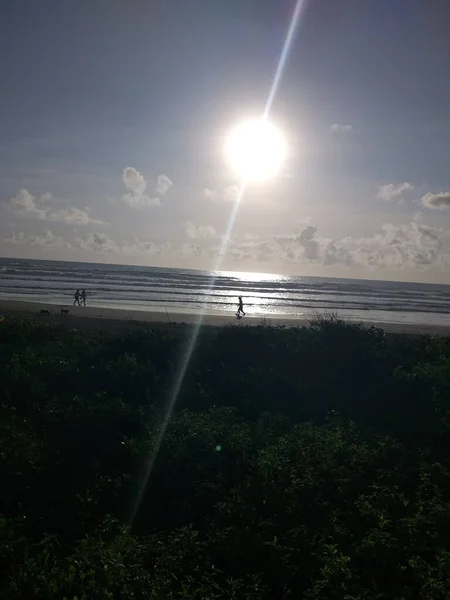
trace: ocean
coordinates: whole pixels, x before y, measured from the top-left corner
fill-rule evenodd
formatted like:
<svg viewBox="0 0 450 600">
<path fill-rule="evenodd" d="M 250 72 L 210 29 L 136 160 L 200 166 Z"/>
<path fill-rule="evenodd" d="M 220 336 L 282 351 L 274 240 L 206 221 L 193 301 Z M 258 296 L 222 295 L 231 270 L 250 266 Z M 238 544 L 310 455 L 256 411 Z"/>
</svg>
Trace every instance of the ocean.
<svg viewBox="0 0 450 600">
<path fill-rule="evenodd" d="M 87 304 L 91 306 L 151 311 L 166 309 L 170 312 L 199 312 L 203 310 L 213 314 L 230 314 L 236 312 L 238 296 L 242 294 L 247 315 L 263 317 L 309 318 L 317 313 L 334 312 L 346 319 L 372 322 L 450 325 L 450 286 L 444 285 L 310 277 L 295 277 L 261 273 L 221 272 L 85 263 L 13 259 L 0 259 L 0 299 L 28 301 L 61 305 L 71 304 L 75 290 L 85 288 L 87 293 Z"/>
</svg>

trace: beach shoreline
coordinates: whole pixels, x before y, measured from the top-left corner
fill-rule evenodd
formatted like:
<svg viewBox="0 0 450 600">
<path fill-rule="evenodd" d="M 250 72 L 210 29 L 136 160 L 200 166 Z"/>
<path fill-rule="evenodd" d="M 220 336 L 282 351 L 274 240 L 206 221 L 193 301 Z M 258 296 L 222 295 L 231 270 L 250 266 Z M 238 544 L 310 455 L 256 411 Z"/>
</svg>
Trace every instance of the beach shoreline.
<svg viewBox="0 0 450 600">
<path fill-rule="evenodd" d="M 61 315 L 61 305 L 22 301 L 0 300 L 0 314 L 4 322 L 11 318 L 39 319 L 43 322 L 49 322 L 77 328 L 96 328 L 105 329 L 134 326 L 146 326 L 151 325 L 156 327 L 189 325 L 222 326 L 242 325 L 249 326 L 302 327 L 310 326 L 309 320 L 303 319 L 272 316 L 268 318 L 248 315 L 238 320 L 234 314 L 222 315 L 207 313 L 179 312 L 170 312 L 153 310 L 148 311 L 112 308 L 66 306 L 69 310 L 69 315 Z M 371 322 L 363 322 L 353 321 L 366 327 L 375 326 L 381 328 L 389 333 L 410 334 L 422 334 L 450 336 L 450 327 L 443 325 Z M 48 311 L 49 314 L 42 315 L 41 311 Z"/>
</svg>

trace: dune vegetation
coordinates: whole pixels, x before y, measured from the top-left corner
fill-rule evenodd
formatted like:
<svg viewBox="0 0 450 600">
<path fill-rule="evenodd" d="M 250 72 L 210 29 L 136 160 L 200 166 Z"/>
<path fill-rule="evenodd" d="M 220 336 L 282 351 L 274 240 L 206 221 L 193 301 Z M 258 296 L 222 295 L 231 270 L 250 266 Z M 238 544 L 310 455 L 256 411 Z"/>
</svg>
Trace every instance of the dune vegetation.
<svg viewBox="0 0 450 600">
<path fill-rule="evenodd" d="M 450 340 L 442 337 L 388 335 L 376 328 L 366 329 L 331 319 L 316 319 L 309 328 L 240 327 L 204 328 L 198 338 L 175 404 L 171 406 L 178 376 L 192 333 L 188 327 L 146 328 L 115 332 L 64 329 L 30 321 L 4 321 L 0 326 L 0 598 L 90 600 L 99 598 L 186 599 L 436 600 L 450 598 Z"/>
</svg>

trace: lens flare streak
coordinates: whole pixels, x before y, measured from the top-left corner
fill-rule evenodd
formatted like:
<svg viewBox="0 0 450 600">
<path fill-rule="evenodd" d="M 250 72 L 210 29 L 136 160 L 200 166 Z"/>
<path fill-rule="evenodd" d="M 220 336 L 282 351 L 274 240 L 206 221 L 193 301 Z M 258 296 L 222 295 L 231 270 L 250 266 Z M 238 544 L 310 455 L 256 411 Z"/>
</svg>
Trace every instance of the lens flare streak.
<svg viewBox="0 0 450 600">
<path fill-rule="evenodd" d="M 169 421 L 180 392 L 198 337 L 201 328 L 204 320 L 208 300 L 206 300 L 198 317 L 197 322 L 193 325 L 177 371 L 175 380 L 169 394 L 168 400 L 164 409 L 162 420 L 156 435 L 154 445 L 150 452 L 144 469 L 139 487 L 130 515 L 128 522 L 128 529 L 132 526 L 144 496 L 151 473 L 165 435 Z M 238 212 L 240 202 L 245 192 L 245 185 L 241 184 L 238 196 L 234 203 L 226 231 L 222 238 L 222 242 L 219 250 L 214 273 L 219 272 L 219 266 L 228 246 L 236 217 Z M 214 289 L 216 277 L 212 275 L 210 289 Z"/>
<path fill-rule="evenodd" d="M 275 98 L 289 53 L 302 12 L 306 4 L 306 0 L 297 0 L 293 15 L 289 27 L 285 40 L 278 64 L 266 104 L 264 112 L 264 119 L 267 119 Z"/>
<path fill-rule="evenodd" d="M 191 331 L 179 364 L 178 370 L 166 403 L 160 426 L 157 432 L 153 447 L 150 452 L 143 471 L 139 487 L 131 509 L 127 528 L 131 528 L 143 499 L 152 470 L 163 440 L 175 405 L 194 351 L 198 336 L 204 320 L 206 309 L 206 304 L 204 304 L 197 320 Z M 283 72 L 300 18 L 303 9 L 307 0 L 297 0 L 272 84 L 262 118 L 267 119 L 276 96 Z M 225 255 L 230 242 L 239 207 L 246 190 L 247 182 L 243 181 L 240 186 L 238 197 L 233 205 L 226 229 L 221 242 L 214 271 L 219 271 L 222 260 Z M 210 290 L 214 289 L 216 276 L 212 275 Z M 216 450 L 222 446 L 216 446 Z"/>
</svg>

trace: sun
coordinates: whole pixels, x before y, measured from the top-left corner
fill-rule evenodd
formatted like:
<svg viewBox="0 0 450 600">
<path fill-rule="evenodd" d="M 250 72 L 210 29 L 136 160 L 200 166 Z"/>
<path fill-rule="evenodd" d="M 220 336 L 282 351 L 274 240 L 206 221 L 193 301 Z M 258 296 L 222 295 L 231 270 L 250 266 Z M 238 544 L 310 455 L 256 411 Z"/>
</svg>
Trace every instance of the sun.
<svg viewBox="0 0 450 600">
<path fill-rule="evenodd" d="M 278 127 L 264 119 L 245 121 L 233 129 L 227 138 L 225 150 L 229 163 L 234 171 L 245 183 L 265 181 L 276 176 L 280 170 L 285 159 L 287 151 L 284 137 Z"/>
</svg>

